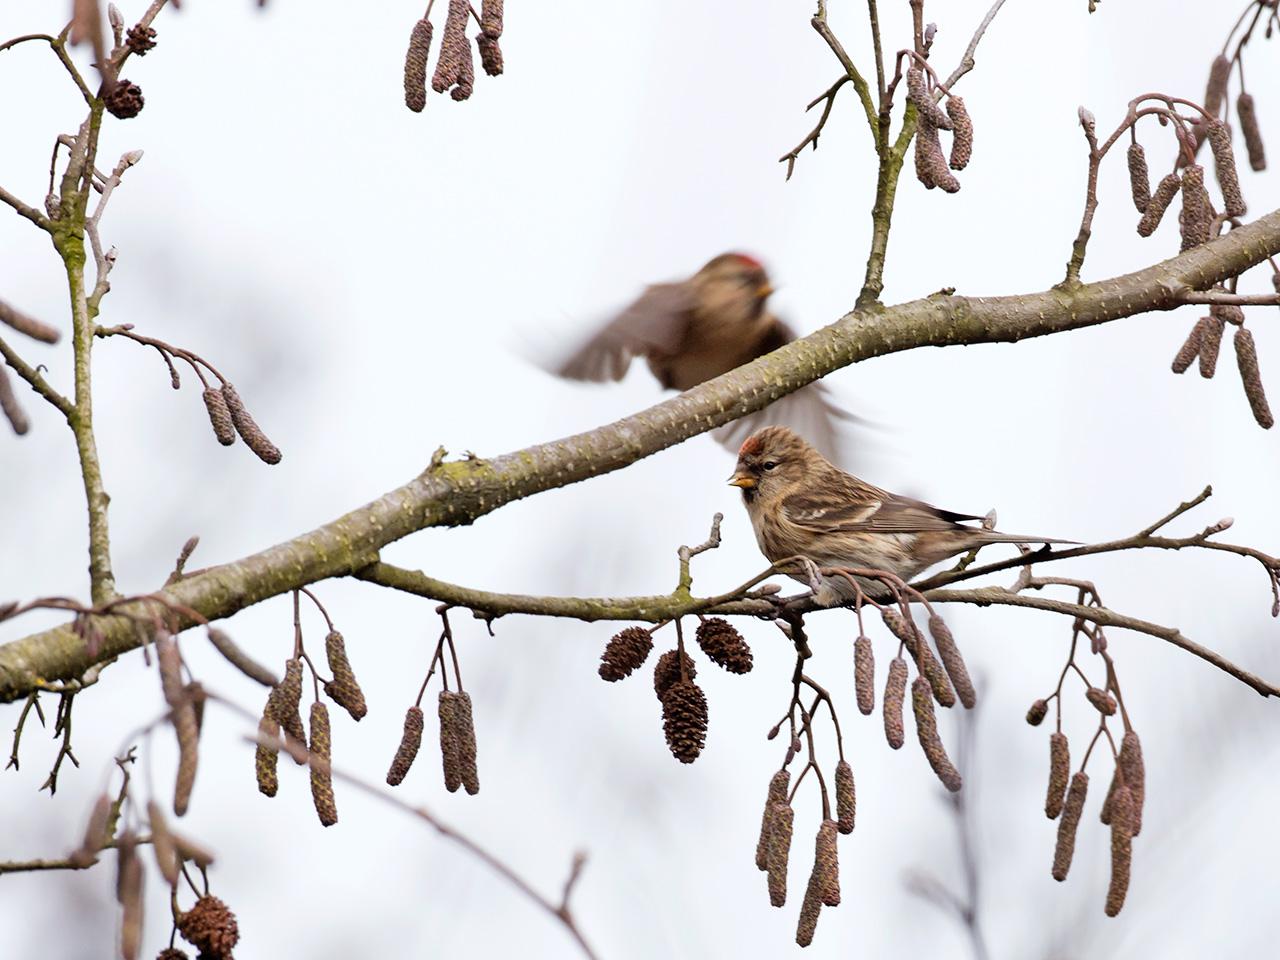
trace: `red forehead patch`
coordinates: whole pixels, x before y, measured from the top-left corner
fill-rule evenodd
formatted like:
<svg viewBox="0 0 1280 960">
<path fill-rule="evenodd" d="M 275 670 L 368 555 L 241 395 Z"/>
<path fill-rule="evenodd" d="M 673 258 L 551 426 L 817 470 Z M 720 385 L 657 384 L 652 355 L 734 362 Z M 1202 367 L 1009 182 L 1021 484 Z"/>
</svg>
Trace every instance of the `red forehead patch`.
<svg viewBox="0 0 1280 960">
<path fill-rule="evenodd" d="M 759 260 L 749 255 L 741 253 L 734 253 L 733 256 L 741 263 L 749 268 L 759 270 L 763 269 L 763 265 Z"/>
<path fill-rule="evenodd" d="M 745 440 L 741 446 L 739 452 L 739 456 L 746 456 L 759 454 L 762 450 L 763 446 L 763 442 L 758 435 L 753 435 Z"/>
</svg>

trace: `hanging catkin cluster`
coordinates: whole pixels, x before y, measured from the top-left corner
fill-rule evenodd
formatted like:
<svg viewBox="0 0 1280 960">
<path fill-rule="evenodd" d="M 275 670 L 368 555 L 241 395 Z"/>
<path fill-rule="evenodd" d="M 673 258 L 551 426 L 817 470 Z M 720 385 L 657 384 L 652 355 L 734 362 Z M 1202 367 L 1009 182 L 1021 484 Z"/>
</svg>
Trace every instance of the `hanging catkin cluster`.
<svg viewBox="0 0 1280 960">
<path fill-rule="evenodd" d="M 451 89 L 451 98 L 457 101 L 468 100 L 474 89 L 474 59 L 466 33 L 469 18 L 476 17 L 480 30 L 475 39 L 483 68 L 489 76 L 498 76 L 504 72 L 504 59 L 499 40 L 503 29 L 503 5 L 501 0 L 485 0 L 478 15 L 468 0 L 449 0 L 436 67 L 431 80 L 431 89 L 440 94 Z M 413 25 L 404 63 L 404 97 L 407 108 L 420 113 L 427 103 L 427 67 L 433 34 L 432 24 L 424 17 Z"/>
<path fill-rule="evenodd" d="M 235 430 L 254 454 L 265 463 L 273 465 L 279 463 L 282 458 L 281 452 L 266 436 L 247 409 L 232 384 L 223 382 L 220 393 Z M 225 425 L 220 426 L 219 420 L 220 414 L 215 416 L 214 409 L 210 404 L 209 391 L 206 391 L 205 400 L 216 435 L 221 443 L 227 445 L 235 440 L 228 441 L 225 437 Z"/>
<path fill-rule="evenodd" d="M 470 694 L 463 692 L 441 691 L 439 695 L 438 710 L 443 771 L 446 788 L 449 792 L 455 792 L 461 787 L 465 787 L 467 794 L 478 794 L 479 788 L 477 765 L 477 747 Z"/>
<path fill-rule="evenodd" d="M 1236 326 L 1233 342 L 1239 372 L 1246 398 L 1256 422 L 1266 430 L 1274 426 L 1274 418 L 1266 396 L 1260 373 L 1256 345 L 1251 331 L 1244 326 L 1244 311 L 1236 304 L 1215 305 L 1211 307 L 1210 315 L 1199 319 L 1174 357 L 1170 368 L 1177 374 L 1184 373 L 1198 358 L 1201 377 L 1212 378 L 1215 372 L 1225 329 L 1228 323 Z"/>
<path fill-rule="evenodd" d="M 956 193 L 960 188 L 960 183 L 952 172 L 964 169 L 971 159 L 973 146 L 973 123 L 962 98 L 948 95 L 945 112 L 937 103 L 923 67 L 914 59 L 907 72 L 907 99 L 917 110 L 917 129 L 914 152 L 914 160 L 917 179 L 928 189 L 939 188 L 948 193 Z M 949 157 L 943 150 L 939 134 L 940 130 L 952 131 L 951 151 Z"/>
</svg>

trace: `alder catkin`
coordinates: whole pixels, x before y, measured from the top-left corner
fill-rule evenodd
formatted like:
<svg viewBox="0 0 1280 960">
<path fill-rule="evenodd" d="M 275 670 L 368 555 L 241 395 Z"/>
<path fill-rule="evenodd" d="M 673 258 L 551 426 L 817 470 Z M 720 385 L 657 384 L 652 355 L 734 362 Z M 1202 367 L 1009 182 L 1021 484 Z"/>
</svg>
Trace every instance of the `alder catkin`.
<svg viewBox="0 0 1280 960">
<path fill-rule="evenodd" d="M 952 792 L 960 791 L 962 784 L 961 777 L 947 755 L 938 733 L 934 713 L 932 692 L 928 681 L 922 677 L 918 677 L 912 684 L 912 700 L 919 742 L 933 770 L 945 787 Z"/>
<path fill-rule="evenodd" d="M 281 452 L 266 436 L 246 408 L 232 384 L 223 382 L 221 391 L 231 416 L 234 427 L 242 439 L 255 455 L 264 462 L 271 465 L 278 464 L 282 458 Z"/>
<path fill-rule="evenodd" d="M 1171 368 L 1175 374 L 1183 374 L 1199 356 L 1203 338 L 1205 326 L 1210 322 L 1210 318 L 1206 317 L 1197 321 L 1172 361 Z"/>
<path fill-rule="evenodd" d="M 107 841 L 106 831 L 111 809 L 111 798 L 104 792 L 96 800 L 89 817 L 81 844 L 67 859 L 75 866 L 82 868 L 91 865 Z"/>
<path fill-rule="evenodd" d="M 404 97 L 406 106 L 414 112 L 421 112 L 426 104 L 426 70 L 432 34 L 432 25 L 426 18 L 417 22 L 412 29 L 404 64 Z"/>
<path fill-rule="evenodd" d="M 307 737 L 300 713 L 300 706 L 302 690 L 303 666 L 300 658 L 292 658 L 286 661 L 285 677 L 273 690 L 268 700 L 267 710 L 284 732 L 291 746 L 290 753 L 299 765 L 305 763 Z"/>
<path fill-rule="evenodd" d="M 386 777 L 386 782 L 393 786 L 399 785 L 407 774 L 420 748 L 424 726 L 424 714 L 419 706 L 411 706 L 406 712 L 401 740 Z"/>
<path fill-rule="evenodd" d="M 851 834 L 855 828 L 856 800 L 855 782 L 851 766 L 847 761 L 842 759 L 837 765 L 835 771 L 835 787 L 839 832 L 843 834 Z"/>
<path fill-rule="evenodd" d="M 1132 857 L 1132 817 L 1133 801 L 1130 789 L 1123 783 L 1117 787 L 1112 803 L 1110 883 L 1105 903 L 1105 914 L 1110 917 L 1117 916 L 1123 906 L 1129 885 Z"/>
<path fill-rule="evenodd" d="M 222 391 L 212 388 L 206 388 L 202 395 L 213 430 L 219 443 L 225 446 L 234 445 L 236 434 L 231 414 Z"/>
<path fill-rule="evenodd" d="M 1072 777 L 1063 811 L 1060 820 L 1052 867 L 1052 877 L 1060 882 L 1065 880 L 1073 857 L 1077 830 L 1082 813 L 1087 793 L 1089 779 L 1087 773 L 1080 771 Z"/>
<path fill-rule="evenodd" d="M 130 834 L 121 840 L 117 850 L 117 898 L 122 907 L 121 938 L 121 955 L 124 960 L 136 960 L 140 949 L 143 919 L 143 899 L 144 873 L 142 863 L 137 854 L 135 838 Z"/>
<path fill-rule="evenodd" d="M 439 733 L 443 772 L 445 785 L 448 792 L 456 792 L 462 784 L 461 767 L 461 743 L 458 725 L 458 715 L 457 694 L 450 691 L 440 691 L 438 701 Z"/>
<path fill-rule="evenodd" d="M 1237 111 L 1251 169 L 1257 172 L 1265 171 L 1266 167 L 1265 150 L 1258 123 L 1253 97 L 1247 93 L 1240 93 L 1237 102 Z"/>
<path fill-rule="evenodd" d="M 957 696 L 964 707 L 970 709 L 976 705 L 976 693 L 960 651 L 949 628 L 941 617 L 936 613 L 929 616 L 929 628 L 943 665 Z"/>
<path fill-rule="evenodd" d="M 904 742 L 904 732 L 903 709 L 907 676 L 907 664 L 901 657 L 896 657 L 890 662 L 883 701 L 883 715 L 886 738 L 892 749 L 900 749 Z"/>
<path fill-rule="evenodd" d="M 871 641 L 865 636 L 860 635 L 855 641 L 854 649 L 855 669 L 855 689 L 858 708 L 863 715 L 870 715 L 874 709 L 874 655 Z"/>
<path fill-rule="evenodd" d="M 1045 806 L 1046 816 L 1050 819 L 1056 819 L 1062 812 L 1067 790 L 1070 773 L 1069 746 L 1067 737 L 1060 732 L 1055 732 L 1049 737 L 1050 753 L 1050 768 Z"/>
<path fill-rule="evenodd" d="M 331 727 L 327 707 L 321 700 L 312 703 L 310 711 L 310 724 L 311 738 L 309 747 L 310 779 L 313 804 L 321 824 L 326 827 L 334 825 L 338 821 L 331 771 Z"/>
<path fill-rule="evenodd" d="M 154 856 L 158 868 L 166 882 L 172 887 L 178 883 L 179 875 L 179 865 L 174 838 L 168 827 L 166 819 L 159 804 L 152 800 L 147 805 L 148 819 Z"/>
<path fill-rule="evenodd" d="M 484 37 L 497 40 L 501 35 L 503 30 L 503 0 L 483 0 L 481 5 L 480 22 L 481 30 Z"/>
<path fill-rule="evenodd" d="M 816 928 L 822 907 L 819 878 L 816 871 L 811 872 L 798 917 L 796 943 L 803 948 L 810 945 L 816 932 Z"/>
<path fill-rule="evenodd" d="M 1148 166 L 1146 161 L 1144 149 L 1140 143 L 1134 141 L 1129 145 L 1127 158 L 1132 197 L 1135 207 L 1139 213 L 1144 213 L 1151 199 L 1151 195 Z"/>
<path fill-rule="evenodd" d="M 780 907 L 785 906 L 787 883 L 787 869 L 794 822 L 794 810 L 789 804 L 782 802 L 773 805 L 767 855 L 767 880 L 771 906 Z"/>
<path fill-rule="evenodd" d="M 755 861 L 757 868 L 762 871 L 768 871 L 768 857 L 770 837 L 773 827 L 776 807 L 785 806 L 790 778 L 790 771 L 781 768 L 771 778 L 761 820 L 761 828 L 756 850 Z"/>
<path fill-rule="evenodd" d="M 952 130 L 952 121 L 936 102 L 926 86 L 923 70 L 918 63 L 913 61 L 907 72 L 907 81 L 908 99 L 916 106 L 921 124 L 926 121 L 934 127 L 946 130 Z"/>
<path fill-rule="evenodd" d="M 278 790 L 278 749 L 258 743 L 255 754 L 255 775 L 259 791 L 267 797 L 274 797 Z M 258 731 L 259 738 L 278 739 L 281 731 L 280 726 L 268 709 L 259 720 Z"/>
<path fill-rule="evenodd" d="M 1221 111 L 1226 96 L 1231 69 L 1232 61 L 1223 54 L 1219 54 L 1212 63 L 1206 87 L 1204 107 L 1211 117 L 1217 117 Z"/>
<path fill-rule="evenodd" d="M 1230 217 L 1241 217 L 1245 215 L 1246 208 L 1241 189 L 1228 126 L 1220 120 L 1208 121 L 1207 136 L 1215 162 L 1215 174 L 1223 197 L 1225 214 Z"/>
<path fill-rule="evenodd" d="M 480 55 L 482 66 L 488 76 L 500 76 L 504 70 L 504 63 L 503 54 L 498 40 L 481 34 L 475 38 Z"/>
<path fill-rule="evenodd" d="M 436 69 L 432 79 L 432 89 L 439 93 L 454 87 L 451 95 L 454 100 L 463 100 L 471 95 L 474 72 L 471 49 L 465 34 L 465 30 L 470 11 L 469 0 L 449 0 L 448 11 L 442 37 L 442 45 Z"/>
<path fill-rule="evenodd" d="M 838 825 L 835 820 L 825 819 L 820 826 L 815 843 L 815 858 L 814 871 L 818 878 L 820 895 L 824 905 L 831 907 L 839 906 L 841 899 L 839 879 L 837 842 Z"/>
<path fill-rule="evenodd" d="M 175 815 L 184 816 L 188 808 L 198 764 L 198 749 L 199 729 L 193 699 L 185 691 L 181 678 L 181 662 L 176 643 L 168 633 L 157 635 L 155 644 L 163 694 L 171 710 L 171 721 L 178 741 L 179 759 L 175 782 L 173 807 Z"/>
<path fill-rule="evenodd" d="M 367 714 L 367 704 L 363 693 L 358 683 L 345 650 L 345 642 L 341 633 L 332 629 L 326 636 L 326 653 L 327 661 L 333 674 L 333 679 L 324 685 L 325 692 L 357 722 Z"/>
<path fill-rule="evenodd" d="M 1129 730 L 1124 735 L 1118 759 L 1118 767 L 1132 797 L 1131 834 L 1136 837 L 1141 831 L 1143 811 L 1145 799 L 1145 771 L 1140 740 L 1135 731 Z"/>
<path fill-rule="evenodd" d="M 477 795 L 480 788 L 478 778 L 477 755 L 477 742 L 473 716 L 472 701 L 469 693 L 459 692 L 457 696 L 456 718 L 459 741 L 459 758 L 461 779 L 464 788 L 469 795 Z"/>
<path fill-rule="evenodd" d="M 30 423 L 24 409 L 14 393 L 12 383 L 6 370 L 0 365 L 0 410 L 9 422 L 15 434 L 21 436 L 28 432 Z"/>
<path fill-rule="evenodd" d="M 245 676 L 267 687 L 274 687 L 280 679 L 270 670 L 260 664 L 239 647 L 223 630 L 210 626 L 207 631 L 210 642 L 222 656 Z"/>
<path fill-rule="evenodd" d="M 1150 237 L 1159 225 L 1170 204 L 1181 188 L 1182 181 L 1177 173 L 1169 173 L 1159 182 L 1137 226 L 1137 231 L 1140 237 Z"/>
<path fill-rule="evenodd" d="M 1265 429 L 1270 429 L 1274 424 L 1274 419 L 1266 397 L 1260 376 L 1256 348 L 1251 331 L 1244 327 L 1239 327 L 1234 336 L 1234 343 L 1238 366 L 1244 389 L 1256 422 Z"/>
<path fill-rule="evenodd" d="M 35 318 L 16 308 L 0 299 L 0 322 L 27 336 L 48 344 L 55 344 L 59 341 L 61 334 L 58 329 Z"/>
<path fill-rule="evenodd" d="M 942 149 L 936 125 L 921 116 L 918 126 L 915 149 L 915 161 L 918 179 L 928 188 L 939 187 L 946 193 L 956 193 L 960 188 L 960 184 L 949 168 L 947 158 Z"/>
<path fill-rule="evenodd" d="M 954 128 L 949 163 L 952 170 L 963 170 L 971 160 L 973 144 L 973 125 L 962 97 L 951 96 L 947 98 L 946 109 Z"/>
<path fill-rule="evenodd" d="M 1189 164 L 1184 170 L 1182 176 L 1182 206 L 1179 219 L 1181 234 L 1181 250 L 1186 251 L 1207 242 L 1210 238 L 1213 215 L 1213 208 L 1207 191 L 1204 185 L 1204 169 L 1198 164 Z"/>
<path fill-rule="evenodd" d="M 1214 317 L 1206 317 L 1201 333 L 1201 344 L 1199 354 L 1199 369 L 1202 377 L 1208 379 L 1212 378 L 1215 372 L 1225 325 L 1221 319 Z"/>
</svg>

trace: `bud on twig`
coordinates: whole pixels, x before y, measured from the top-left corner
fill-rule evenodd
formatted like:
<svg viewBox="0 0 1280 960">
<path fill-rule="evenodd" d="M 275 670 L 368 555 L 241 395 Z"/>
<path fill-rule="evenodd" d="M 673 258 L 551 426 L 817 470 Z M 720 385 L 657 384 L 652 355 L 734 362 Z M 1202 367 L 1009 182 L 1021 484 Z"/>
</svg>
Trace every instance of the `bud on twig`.
<svg viewBox="0 0 1280 960">
<path fill-rule="evenodd" d="M 1045 806 L 1046 816 L 1050 819 L 1055 819 L 1061 814 L 1066 796 L 1070 774 L 1069 744 L 1066 736 L 1060 732 L 1054 732 L 1049 738 L 1050 752 L 1050 769 Z"/>
<path fill-rule="evenodd" d="M 266 463 L 273 465 L 279 463 L 282 456 L 280 451 L 266 436 L 246 409 L 233 385 L 228 382 L 222 384 L 221 390 L 236 430 L 253 453 Z"/>
<path fill-rule="evenodd" d="M 1237 101 L 1237 111 L 1251 169 L 1257 172 L 1266 170 L 1265 150 L 1257 119 L 1254 100 L 1250 94 L 1241 92 Z"/>
<path fill-rule="evenodd" d="M 1137 226 L 1137 231 L 1140 237 L 1149 237 L 1159 225 L 1168 207 L 1181 188 L 1181 180 L 1177 173 L 1170 173 L 1161 180 L 1145 209 L 1144 213 Z"/>
<path fill-rule="evenodd" d="M 426 69 L 432 35 L 432 25 L 426 18 L 417 22 L 412 29 L 408 48 L 405 56 L 403 81 L 405 105 L 414 112 L 422 112 L 426 103 Z"/>
<path fill-rule="evenodd" d="M 1140 143 L 1134 141 L 1129 145 L 1127 157 L 1132 197 L 1135 207 L 1139 213 L 1144 213 L 1151 198 L 1149 178 L 1149 173 L 1144 150 Z"/>
<path fill-rule="evenodd" d="M 338 819 L 332 782 L 331 767 L 331 729 L 327 706 L 319 699 L 312 703 L 310 713 L 310 724 L 311 738 L 309 747 L 310 779 L 313 804 L 321 824 L 326 827 L 334 825 Z"/>
<path fill-rule="evenodd" d="M 949 791 L 956 792 L 962 787 L 961 776 L 949 759 L 938 734 L 934 712 L 932 693 L 928 681 L 922 677 L 918 677 L 912 684 L 912 699 L 919 741 L 926 757 L 938 778 Z"/>
<path fill-rule="evenodd" d="M 1046 700 L 1042 699 L 1036 699 L 1028 710 L 1026 716 L 1026 720 L 1029 725 L 1036 726 L 1040 725 L 1047 714 L 1048 704 Z"/>
<path fill-rule="evenodd" d="M 764 871 L 768 870 L 768 857 L 770 838 L 774 823 L 776 808 L 786 806 L 790 772 L 785 769 L 779 769 L 771 779 L 762 817 L 760 834 L 756 850 L 755 862 L 758 869 Z"/>
<path fill-rule="evenodd" d="M 1089 779 L 1087 773 L 1080 771 L 1072 777 L 1062 815 L 1060 820 L 1051 876 L 1060 882 L 1065 880 L 1073 857 L 1077 830 L 1086 798 Z"/>
<path fill-rule="evenodd" d="M 420 707 L 412 706 L 407 710 L 404 721 L 402 738 L 385 780 L 388 784 L 394 786 L 399 785 L 407 774 L 420 748 L 424 724 L 424 715 Z"/>
<path fill-rule="evenodd" d="M 855 783 L 852 769 L 849 763 L 843 759 L 836 765 L 835 776 L 835 787 L 839 832 L 843 834 L 851 834 L 855 827 L 856 805 Z"/>
<path fill-rule="evenodd" d="M 1106 691 L 1100 688 L 1090 687 L 1086 690 L 1086 698 L 1103 716 L 1111 716 L 1115 714 L 1117 706 L 1113 697 Z"/>
<path fill-rule="evenodd" d="M 896 657 L 890 662 L 883 702 L 883 715 L 885 731 L 888 744 L 894 749 L 900 749 L 904 742 L 903 708 L 907 675 L 907 664 L 901 657 Z"/>
<path fill-rule="evenodd" d="M 1234 342 L 1238 366 L 1243 386 L 1256 422 L 1265 429 L 1270 429 L 1274 424 L 1274 419 L 1268 403 L 1260 376 L 1256 348 L 1251 331 L 1242 326 L 1238 328 L 1234 336 Z"/>
</svg>

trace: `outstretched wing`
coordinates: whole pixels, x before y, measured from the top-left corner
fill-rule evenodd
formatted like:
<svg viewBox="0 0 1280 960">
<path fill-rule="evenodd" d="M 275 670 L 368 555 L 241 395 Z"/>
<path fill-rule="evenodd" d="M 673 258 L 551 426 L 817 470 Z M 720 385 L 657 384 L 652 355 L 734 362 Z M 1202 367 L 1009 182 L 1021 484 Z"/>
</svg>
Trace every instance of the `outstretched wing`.
<svg viewBox="0 0 1280 960">
<path fill-rule="evenodd" d="M 676 352 L 686 336 L 693 305 L 693 295 L 687 284 L 656 284 L 648 287 L 637 299 L 582 345 L 554 371 L 562 377 L 599 382 L 623 379 L 634 356 L 665 356 Z"/>
</svg>

